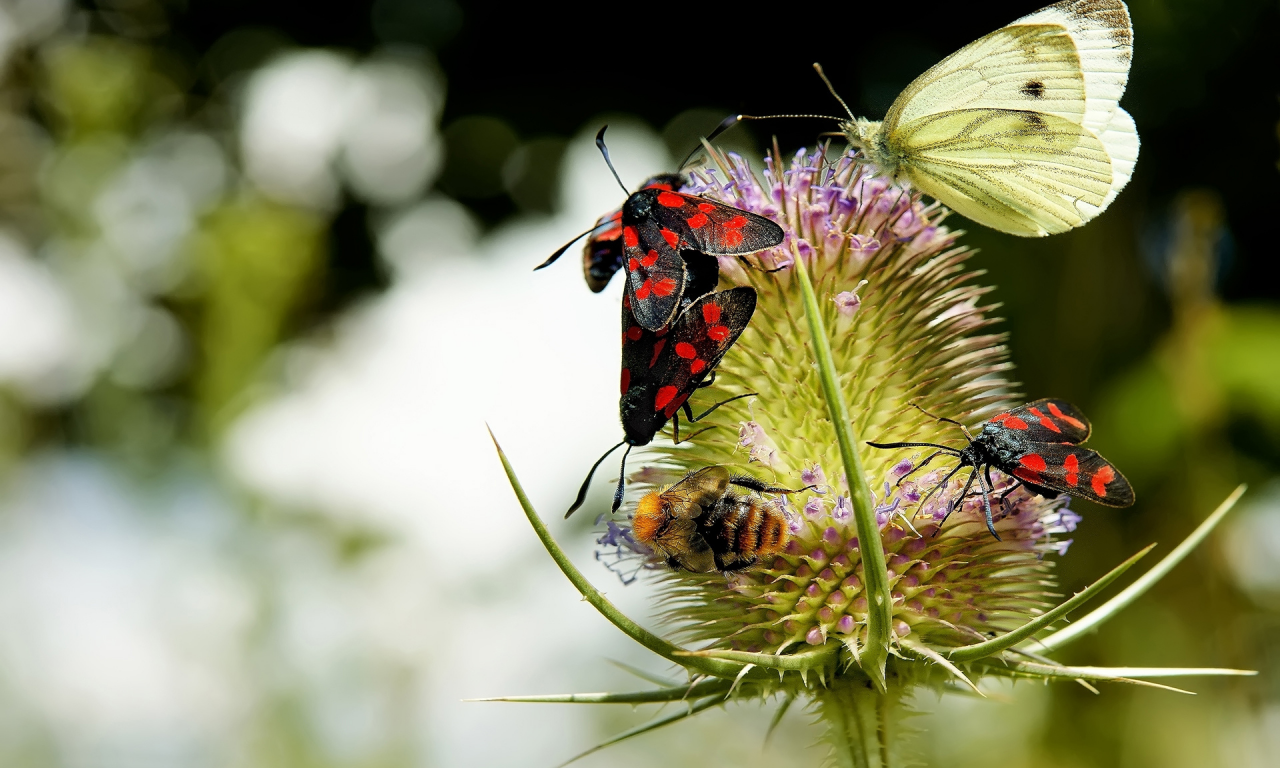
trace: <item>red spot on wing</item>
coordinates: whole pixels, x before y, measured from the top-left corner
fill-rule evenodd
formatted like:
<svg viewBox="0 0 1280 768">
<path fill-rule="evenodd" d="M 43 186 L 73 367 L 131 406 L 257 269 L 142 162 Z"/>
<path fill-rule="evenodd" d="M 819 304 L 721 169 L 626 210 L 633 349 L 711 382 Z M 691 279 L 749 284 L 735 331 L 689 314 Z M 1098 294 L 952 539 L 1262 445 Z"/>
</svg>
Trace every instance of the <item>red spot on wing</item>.
<svg viewBox="0 0 1280 768">
<path fill-rule="evenodd" d="M 697 205 L 697 207 L 701 212 L 708 213 L 715 212 L 718 208 L 714 205 L 706 202 L 702 202 Z"/>
<path fill-rule="evenodd" d="M 1056 417 L 1064 421 L 1075 428 L 1082 430 L 1086 429 L 1085 424 L 1079 420 L 1066 414 L 1059 408 L 1057 404 L 1051 402 L 1048 407 L 1051 413 Z"/>
<path fill-rule="evenodd" d="M 1025 430 L 1029 428 L 1026 422 L 1018 418 L 1007 414 L 1002 423 L 1007 428 L 1018 430 Z"/>
<path fill-rule="evenodd" d="M 675 291 L 676 285 L 675 279 L 670 277 L 664 277 L 653 283 L 653 291 L 654 295 L 661 297 L 670 295 Z"/>
<path fill-rule="evenodd" d="M 740 245 L 744 242 L 744 236 L 740 231 L 734 230 L 730 230 L 725 232 L 723 239 L 726 246 L 729 247 L 736 247 Z"/>
<path fill-rule="evenodd" d="M 654 346 L 653 352 L 649 366 L 651 368 L 655 366 L 661 352 L 665 346 L 666 342 L 666 339 L 659 339 Z"/>
<path fill-rule="evenodd" d="M 731 335 L 731 331 L 727 326 L 721 325 L 712 325 L 707 330 L 707 336 L 714 341 L 718 342 L 722 342 L 728 339 Z"/>
<path fill-rule="evenodd" d="M 1038 454 L 1028 454 L 1019 458 L 1019 463 L 1024 467 L 1036 473 L 1043 472 L 1047 466 L 1046 462 L 1043 457 Z"/>
<path fill-rule="evenodd" d="M 669 385 L 660 388 L 656 394 L 655 403 L 655 410 L 660 411 L 670 404 L 677 394 L 678 390 L 675 386 Z"/>
<path fill-rule="evenodd" d="M 679 235 L 669 229 L 663 228 L 660 232 L 662 236 L 671 247 L 674 248 L 678 247 L 679 241 L 680 240 Z"/>
<path fill-rule="evenodd" d="M 1105 465 L 1098 470 L 1094 474 L 1090 481 L 1092 489 L 1096 495 L 1102 498 L 1106 498 L 1106 484 L 1113 480 L 1117 474 L 1110 465 Z"/>
<path fill-rule="evenodd" d="M 740 214 L 724 222 L 724 226 L 733 229 L 740 229 L 746 227 L 748 223 L 748 219 Z"/>
<path fill-rule="evenodd" d="M 630 383 L 630 370 L 624 367 L 621 372 L 621 385 L 620 390 L 621 394 L 625 394 L 628 391 Z"/>
<path fill-rule="evenodd" d="M 652 188 L 669 191 L 673 191 L 673 187 L 670 183 L 662 182 L 661 183 L 651 184 L 646 188 Z"/>
<path fill-rule="evenodd" d="M 664 207 L 673 208 L 679 208 L 684 206 L 685 202 L 683 197 L 672 192 L 664 191 L 659 194 L 657 198 L 657 202 Z"/>
<path fill-rule="evenodd" d="M 705 361 L 701 359 L 695 359 L 690 365 L 690 372 L 695 375 L 700 373 L 706 369 L 707 365 Z"/>
<path fill-rule="evenodd" d="M 628 226 L 623 229 L 623 239 L 625 247 L 637 247 L 639 242 L 638 234 L 635 228 L 630 226 Z"/>
<path fill-rule="evenodd" d="M 669 417 L 673 416 L 680 407 L 689 398 L 689 393 L 684 393 L 668 404 L 663 411 L 665 416 Z M 670 388 L 674 390 L 675 386 Z"/>
<path fill-rule="evenodd" d="M 626 331 L 625 334 L 626 339 L 634 342 L 639 340 L 643 333 L 643 329 L 637 325 L 629 327 Z"/>
<path fill-rule="evenodd" d="M 648 298 L 652 289 L 651 282 L 650 280 L 646 279 L 642 284 L 635 292 L 636 299 L 643 300 Z"/>
<path fill-rule="evenodd" d="M 639 268 L 640 262 L 635 258 L 633 257 L 628 260 L 627 267 L 628 272 L 632 272 Z"/>
<path fill-rule="evenodd" d="M 659 260 L 659 255 L 656 250 L 651 249 L 648 254 L 639 261 L 639 264 L 647 268 L 651 267 Z"/>
<path fill-rule="evenodd" d="M 1043 484 L 1043 478 L 1037 473 L 1024 468 L 1019 467 L 1013 471 L 1013 475 L 1024 481 L 1038 485 Z"/>
<path fill-rule="evenodd" d="M 1037 408 L 1031 408 L 1030 412 L 1035 415 L 1042 426 L 1056 433 L 1061 433 L 1060 428 L 1041 411 Z"/>
<path fill-rule="evenodd" d="M 708 302 L 702 307 L 703 318 L 708 324 L 713 324 L 719 321 L 721 314 L 721 310 L 720 306 L 712 302 Z"/>
<path fill-rule="evenodd" d="M 685 359 L 694 359 L 697 355 L 697 351 L 692 345 L 685 342 L 678 342 L 674 348 L 677 355 Z"/>
<path fill-rule="evenodd" d="M 696 229 L 700 228 L 708 224 L 710 220 L 705 213 L 699 213 L 687 219 L 686 222 L 691 228 Z"/>
<path fill-rule="evenodd" d="M 1074 454 L 1069 454 L 1063 462 L 1063 466 L 1066 472 L 1066 482 L 1073 487 L 1078 486 L 1078 472 L 1079 462 Z"/>
</svg>

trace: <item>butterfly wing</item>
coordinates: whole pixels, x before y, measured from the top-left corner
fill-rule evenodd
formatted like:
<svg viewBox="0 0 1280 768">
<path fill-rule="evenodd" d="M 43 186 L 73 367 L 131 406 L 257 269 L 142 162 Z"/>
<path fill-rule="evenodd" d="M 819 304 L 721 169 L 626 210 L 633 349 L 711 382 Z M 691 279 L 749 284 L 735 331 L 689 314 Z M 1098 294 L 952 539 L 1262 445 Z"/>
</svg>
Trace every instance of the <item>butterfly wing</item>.
<svg viewBox="0 0 1280 768">
<path fill-rule="evenodd" d="M 679 235 L 664 227 L 652 216 L 628 216 L 628 206 L 624 206 L 622 235 L 627 276 L 626 290 L 636 321 L 645 329 L 655 331 L 667 325 L 675 315 L 684 289 L 687 277 L 683 260 L 677 248 L 680 243 Z M 647 193 L 640 191 L 631 198 Z"/>
<path fill-rule="evenodd" d="M 1125 477 L 1109 462 L 1094 451 L 1067 444 L 1047 443 L 1034 446 L 1032 450 L 1019 456 L 1017 465 L 1012 471 L 1013 476 L 1033 485 L 1091 500 L 1102 505 L 1114 507 L 1127 507 L 1135 502 L 1133 489 Z"/>
<path fill-rule="evenodd" d="M 660 192 L 655 195 L 651 213 L 663 226 L 665 230 L 678 235 L 681 249 L 690 249 L 713 255 L 736 255 L 753 253 L 781 244 L 784 232 L 775 222 L 753 213 L 701 197 L 673 192 Z"/>
<path fill-rule="evenodd" d="M 914 186 L 976 222 L 1014 235 L 1037 236 L 1061 232 L 1084 223 L 1101 209 L 1112 197 L 1113 169 L 1104 143 L 1086 129 L 1061 117 L 1033 112 L 984 109 L 971 109 L 928 116 L 903 127 L 891 137 L 903 169 Z"/>
<path fill-rule="evenodd" d="M 1085 415 L 1071 404 L 1059 399 L 1045 398 L 1013 409 L 992 418 L 988 422 L 1020 434 L 1024 439 L 1036 443 L 1061 443 L 1078 444 L 1088 439 L 1092 428 Z"/>
<path fill-rule="evenodd" d="M 912 184 L 973 220 L 999 230 L 1025 236 L 1040 236 L 1065 231 L 1098 216 L 1128 183 L 1140 146 L 1132 118 L 1117 105 L 1126 85 L 1132 53 L 1132 32 L 1127 10 L 1120 0 L 1067 0 L 1038 11 L 988 35 L 949 56 L 912 82 L 894 102 L 880 130 L 891 156 L 898 156 Z"/>
</svg>

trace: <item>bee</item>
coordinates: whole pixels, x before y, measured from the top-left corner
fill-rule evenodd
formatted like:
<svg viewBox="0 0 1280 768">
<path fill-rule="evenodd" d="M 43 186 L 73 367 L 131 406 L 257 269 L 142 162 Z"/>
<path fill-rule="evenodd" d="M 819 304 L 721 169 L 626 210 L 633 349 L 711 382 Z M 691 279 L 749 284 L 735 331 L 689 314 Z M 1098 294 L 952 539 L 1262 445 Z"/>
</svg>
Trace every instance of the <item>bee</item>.
<svg viewBox="0 0 1280 768">
<path fill-rule="evenodd" d="M 750 476 L 732 475 L 725 466 L 711 466 L 692 472 L 662 492 L 651 492 L 638 501 L 633 521 L 633 537 L 664 558 L 670 567 L 697 573 L 737 571 L 753 566 L 762 558 L 782 551 L 788 541 L 788 520 L 777 502 L 760 494 L 789 494 L 812 488 L 793 490 L 770 485 Z M 730 486 L 748 489 L 742 493 Z"/>
</svg>

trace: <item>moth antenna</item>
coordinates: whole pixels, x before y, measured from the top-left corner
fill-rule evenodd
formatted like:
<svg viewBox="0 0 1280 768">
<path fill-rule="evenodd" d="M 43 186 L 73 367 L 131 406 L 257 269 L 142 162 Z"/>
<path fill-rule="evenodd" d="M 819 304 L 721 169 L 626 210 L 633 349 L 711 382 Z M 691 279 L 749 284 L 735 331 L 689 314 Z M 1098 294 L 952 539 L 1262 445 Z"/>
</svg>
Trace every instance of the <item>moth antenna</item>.
<svg viewBox="0 0 1280 768">
<path fill-rule="evenodd" d="M 965 435 L 972 441 L 972 436 L 965 425 L 955 420 L 938 416 L 927 411 L 914 403 L 908 403 L 911 407 L 915 408 L 925 415 L 940 421 L 952 424 L 961 428 Z"/>
<path fill-rule="evenodd" d="M 729 128 L 736 124 L 741 119 L 742 115 L 731 115 L 726 118 L 707 136 L 702 140 L 708 143 L 716 138 Z M 681 169 L 685 168 L 702 147 L 701 143 L 693 148 L 677 168 Z"/>
<path fill-rule="evenodd" d="M 611 512 L 616 513 L 621 505 L 623 499 L 625 484 L 625 470 L 626 460 L 632 446 L 628 446 L 622 457 L 620 468 L 620 473 L 611 508 Z"/>
<path fill-rule="evenodd" d="M 826 85 L 833 96 L 841 105 L 845 110 L 851 120 L 856 122 L 856 118 L 848 106 L 835 90 L 832 84 L 825 74 L 820 64 L 816 62 L 813 65 L 816 72 Z"/>
<path fill-rule="evenodd" d="M 622 182 L 613 165 L 606 145 L 604 141 L 604 134 L 608 127 L 607 124 L 601 128 L 596 137 L 595 142 L 598 148 L 601 152 L 609 168 L 625 194 L 631 194 L 624 183 Z"/>
<path fill-rule="evenodd" d="M 613 446 L 600 456 L 592 466 L 582 484 L 574 502 L 565 514 L 564 518 L 567 519 L 584 503 L 589 486 L 594 473 L 606 457 L 619 447 L 627 442 L 624 440 Z"/>
<path fill-rule="evenodd" d="M 535 267 L 533 271 L 538 271 L 550 265 L 560 258 L 571 246 L 583 237 L 598 229 L 600 225 L 597 225 L 576 236 L 557 250 L 541 264 Z"/>
</svg>

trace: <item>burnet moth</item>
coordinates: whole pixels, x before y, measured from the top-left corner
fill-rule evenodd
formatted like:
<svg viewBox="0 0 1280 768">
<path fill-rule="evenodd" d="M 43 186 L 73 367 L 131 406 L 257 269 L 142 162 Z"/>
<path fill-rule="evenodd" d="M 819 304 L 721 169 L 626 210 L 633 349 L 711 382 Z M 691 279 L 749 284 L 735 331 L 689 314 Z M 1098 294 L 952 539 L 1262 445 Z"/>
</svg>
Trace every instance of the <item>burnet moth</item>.
<svg viewBox="0 0 1280 768">
<path fill-rule="evenodd" d="M 674 439 L 679 444 L 679 413 L 682 409 L 688 422 L 697 422 L 725 403 L 754 394 L 748 393 L 717 403 L 695 417 L 687 401 L 693 391 L 710 383 L 708 377 L 748 325 L 755 308 L 757 295 L 754 288 L 745 286 L 703 295 L 687 303 L 673 324 L 657 331 L 646 330 L 637 322 L 628 296 L 624 296 L 622 314 L 622 362 L 619 411 L 625 437 L 601 456 L 591 468 L 573 504 L 566 513 L 566 519 L 583 504 L 593 473 L 608 455 L 626 444 L 612 506 L 614 512 L 621 506 L 625 485 L 625 463 L 631 447 L 647 445 L 668 421 L 674 419 Z M 700 288 L 714 285 L 718 269 L 713 263 L 695 269 L 691 285 Z"/>
<path fill-rule="evenodd" d="M 627 274 L 626 293 L 637 323 L 646 330 L 657 331 L 672 322 L 680 308 L 690 276 L 682 253 L 692 251 L 713 256 L 750 254 L 776 246 L 783 241 L 783 228 L 766 218 L 710 199 L 655 187 L 643 188 L 629 195 L 621 210 L 622 265 Z M 553 263 L 578 239 L 595 231 L 595 226 L 559 249 L 534 270 L 541 269 Z M 619 184 L 625 188 L 613 167 L 603 140 L 606 126 L 596 136 L 596 143 Z"/>
<path fill-rule="evenodd" d="M 583 251 L 583 267 L 584 279 L 592 292 L 599 293 L 606 287 L 613 277 L 624 265 L 622 211 L 620 207 L 600 218 L 591 232 Z M 647 179 L 640 189 L 656 189 L 673 192 L 685 185 L 686 179 L 682 174 L 660 174 Z"/>
<path fill-rule="evenodd" d="M 948 516 L 963 502 L 976 478 L 980 489 L 987 528 L 996 539 L 1001 539 L 994 528 L 989 497 L 992 493 L 991 466 L 1013 477 L 1029 491 L 1051 498 L 1063 493 L 1112 507 L 1127 507 L 1135 502 L 1134 490 L 1124 476 L 1097 452 L 1078 447 L 1089 438 L 1091 430 L 1088 420 L 1077 408 L 1062 400 L 1045 398 L 1013 409 L 989 419 L 975 438 L 963 424 L 950 419 L 934 417 L 960 427 L 968 439 L 968 445 L 960 450 L 933 443 L 909 442 L 867 444 L 876 448 L 928 447 L 936 449 L 897 482 L 921 469 L 941 454 L 958 458 L 958 465 L 921 499 L 920 505 L 964 467 L 973 468 L 963 490 L 951 505 Z"/>
</svg>

